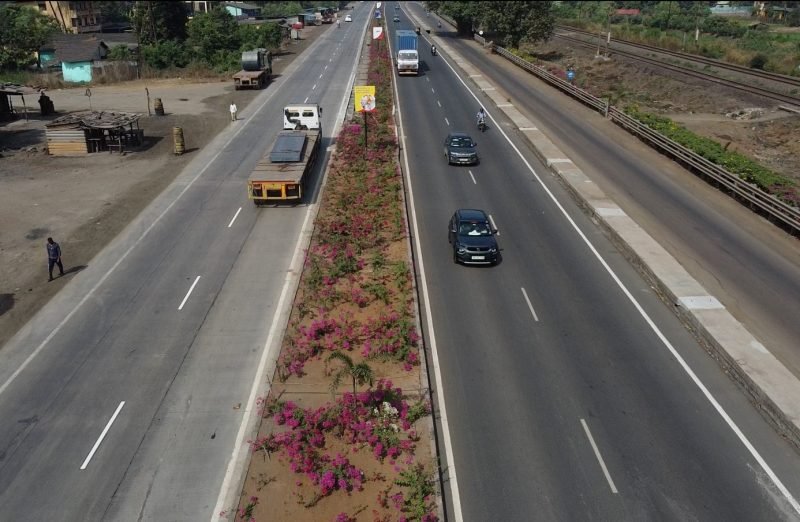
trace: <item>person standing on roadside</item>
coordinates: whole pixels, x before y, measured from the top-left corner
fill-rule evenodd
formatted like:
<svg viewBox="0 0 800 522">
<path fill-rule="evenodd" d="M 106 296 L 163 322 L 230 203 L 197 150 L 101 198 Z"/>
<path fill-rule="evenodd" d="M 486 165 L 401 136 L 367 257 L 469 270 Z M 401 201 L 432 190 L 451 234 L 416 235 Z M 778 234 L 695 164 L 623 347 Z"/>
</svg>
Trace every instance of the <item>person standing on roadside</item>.
<svg viewBox="0 0 800 522">
<path fill-rule="evenodd" d="M 232 101 L 229 108 L 231 117 L 231 121 L 235 121 L 237 118 L 237 113 L 238 109 L 235 103 Z"/>
<path fill-rule="evenodd" d="M 53 280 L 53 269 L 56 264 L 60 272 L 60 276 L 64 275 L 63 265 L 61 259 L 61 250 L 59 244 L 54 241 L 52 237 L 48 237 L 46 246 L 48 255 L 49 282 Z"/>
</svg>

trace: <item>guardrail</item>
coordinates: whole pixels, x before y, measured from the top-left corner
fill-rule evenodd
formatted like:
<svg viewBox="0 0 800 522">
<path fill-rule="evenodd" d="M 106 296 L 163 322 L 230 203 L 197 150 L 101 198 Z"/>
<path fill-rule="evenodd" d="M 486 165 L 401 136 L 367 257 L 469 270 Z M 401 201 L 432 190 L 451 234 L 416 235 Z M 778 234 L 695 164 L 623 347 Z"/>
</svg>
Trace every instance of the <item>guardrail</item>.
<svg viewBox="0 0 800 522">
<path fill-rule="evenodd" d="M 663 153 L 667 154 L 701 175 L 749 206 L 758 211 L 796 236 L 800 235 L 800 209 L 792 206 L 765 192 L 756 186 L 743 180 L 736 175 L 719 166 L 634 119 L 615 107 L 609 105 L 608 101 L 600 99 L 562 79 L 543 68 L 527 61 L 475 34 L 474 39 L 485 47 L 490 46 L 493 51 L 592 108 L 596 110 L 624 129 L 638 137 Z"/>
</svg>

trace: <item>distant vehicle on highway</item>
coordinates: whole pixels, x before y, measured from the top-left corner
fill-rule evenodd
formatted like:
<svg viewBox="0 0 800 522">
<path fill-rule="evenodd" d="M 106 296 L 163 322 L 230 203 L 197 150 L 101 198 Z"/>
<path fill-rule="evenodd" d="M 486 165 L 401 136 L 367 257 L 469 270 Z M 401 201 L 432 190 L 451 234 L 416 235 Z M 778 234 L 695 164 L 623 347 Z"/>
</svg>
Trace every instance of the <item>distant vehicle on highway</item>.
<svg viewBox="0 0 800 522">
<path fill-rule="evenodd" d="M 394 22 L 400 22 L 400 20 L 399 16 L 394 16 L 393 19 Z"/>
<path fill-rule="evenodd" d="M 476 164 L 480 161 L 476 150 L 477 144 L 468 134 L 458 132 L 454 132 L 448 134 L 444 142 L 444 154 L 449 164 Z"/>
<path fill-rule="evenodd" d="M 488 264 L 493 265 L 497 263 L 499 258 L 499 248 L 495 236 L 497 230 L 493 227 L 487 214 L 483 210 L 475 209 L 458 209 L 451 218 L 448 227 L 448 240 L 453 248 L 453 261 L 457 264 Z"/>
<path fill-rule="evenodd" d="M 345 16 L 345 22 L 352 22 L 352 18 L 349 14 Z"/>
</svg>

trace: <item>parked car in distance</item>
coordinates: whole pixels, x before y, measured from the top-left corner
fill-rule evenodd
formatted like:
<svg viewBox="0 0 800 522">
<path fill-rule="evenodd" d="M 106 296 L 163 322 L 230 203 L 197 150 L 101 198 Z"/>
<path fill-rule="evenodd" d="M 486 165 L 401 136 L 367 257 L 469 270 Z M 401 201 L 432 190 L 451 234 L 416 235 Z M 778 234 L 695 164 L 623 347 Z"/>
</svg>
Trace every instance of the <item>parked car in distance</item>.
<svg viewBox="0 0 800 522">
<path fill-rule="evenodd" d="M 476 148 L 477 144 L 470 136 L 464 133 L 456 132 L 447 135 L 444 144 L 444 154 L 449 164 L 477 164 L 479 160 Z"/>
<path fill-rule="evenodd" d="M 348 15 L 345 16 L 345 22 L 352 22 L 352 16 L 348 14 Z"/>
<path fill-rule="evenodd" d="M 448 229 L 448 240 L 453 249 L 453 261 L 457 264 L 486 264 L 493 265 L 497 263 L 499 258 L 499 248 L 495 236 L 496 232 L 487 214 L 483 210 L 475 209 L 460 209 L 455 211 L 449 222 Z"/>
</svg>

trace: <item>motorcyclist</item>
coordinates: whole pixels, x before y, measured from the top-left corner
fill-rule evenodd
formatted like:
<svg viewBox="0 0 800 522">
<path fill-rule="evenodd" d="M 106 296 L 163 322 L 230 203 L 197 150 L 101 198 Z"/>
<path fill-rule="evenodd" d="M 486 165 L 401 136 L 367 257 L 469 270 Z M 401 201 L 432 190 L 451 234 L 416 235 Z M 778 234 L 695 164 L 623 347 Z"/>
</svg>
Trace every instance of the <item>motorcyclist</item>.
<svg viewBox="0 0 800 522">
<path fill-rule="evenodd" d="M 337 28 L 340 28 L 341 26 L 340 27 L 341 21 L 339 20 L 337 20 Z"/>
<path fill-rule="evenodd" d="M 437 54 L 437 50 L 435 45 L 432 45 L 431 48 L 431 54 L 435 56 Z"/>
<path fill-rule="evenodd" d="M 486 116 L 483 108 L 481 107 L 480 106 L 478 113 L 476 114 L 477 124 L 479 127 L 485 124 L 485 116 Z"/>
</svg>

